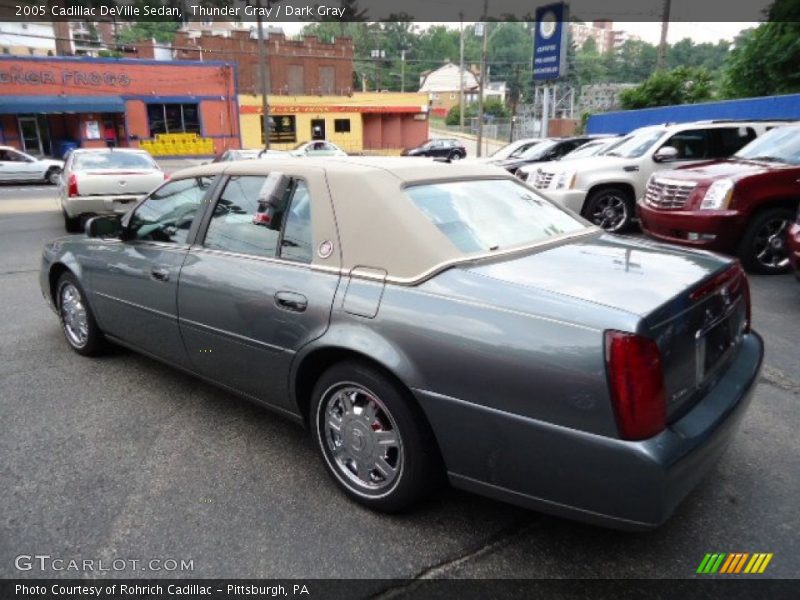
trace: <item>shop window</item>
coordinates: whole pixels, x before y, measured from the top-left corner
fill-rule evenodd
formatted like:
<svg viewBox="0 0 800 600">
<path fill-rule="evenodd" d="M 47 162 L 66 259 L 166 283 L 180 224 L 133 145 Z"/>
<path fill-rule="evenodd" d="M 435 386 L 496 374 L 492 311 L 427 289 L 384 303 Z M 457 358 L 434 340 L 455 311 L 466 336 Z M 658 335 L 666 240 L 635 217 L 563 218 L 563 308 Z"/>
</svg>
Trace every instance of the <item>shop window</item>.
<svg viewBox="0 0 800 600">
<path fill-rule="evenodd" d="M 351 126 L 350 119 L 334 119 L 334 131 L 337 133 L 349 133 L 351 130 Z"/>
<path fill-rule="evenodd" d="M 294 115 L 272 115 L 270 118 L 270 143 L 294 143 L 297 141 L 296 130 L 296 120 Z M 262 144 L 265 142 L 263 128 L 261 137 Z"/>
<path fill-rule="evenodd" d="M 167 133 L 200 133 L 199 112 L 197 104 L 147 104 L 148 123 L 151 136 Z"/>
</svg>

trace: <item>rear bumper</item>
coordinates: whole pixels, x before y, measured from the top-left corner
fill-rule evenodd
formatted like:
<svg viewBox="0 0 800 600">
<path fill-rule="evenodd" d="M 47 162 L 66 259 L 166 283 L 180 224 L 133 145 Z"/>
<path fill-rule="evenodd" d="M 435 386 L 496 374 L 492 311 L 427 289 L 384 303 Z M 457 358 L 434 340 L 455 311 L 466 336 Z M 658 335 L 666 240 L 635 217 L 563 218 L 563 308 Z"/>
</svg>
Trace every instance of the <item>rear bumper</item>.
<svg viewBox="0 0 800 600">
<path fill-rule="evenodd" d="M 543 189 L 537 191 L 552 201 L 565 207 L 579 214 L 582 212 L 587 192 L 584 190 L 555 190 Z"/>
<path fill-rule="evenodd" d="M 97 214 L 123 214 L 129 211 L 145 194 L 129 195 L 90 196 L 61 198 L 61 206 L 65 213 L 71 218 L 90 213 Z"/>
<path fill-rule="evenodd" d="M 790 228 L 787 236 L 788 246 L 788 256 L 795 272 L 795 276 L 800 280 L 800 223 L 794 223 Z"/>
<path fill-rule="evenodd" d="M 533 509 L 583 521 L 623 529 L 647 529 L 655 527 L 666 521 L 678 505 L 710 470 L 727 447 L 748 407 L 763 359 L 763 342 L 754 332 L 746 336 L 735 359 L 714 389 L 688 413 L 654 438 L 638 442 L 630 442 L 579 431 L 420 390 L 414 391 L 433 427 L 453 484 L 477 493 Z"/>
<path fill-rule="evenodd" d="M 734 254 L 745 225 L 745 219 L 742 214 L 736 211 L 696 211 L 656 210 L 641 201 L 637 205 L 637 210 L 643 231 L 650 236 L 662 241 L 702 249 Z M 714 237 L 710 239 L 688 239 L 689 234 L 700 234 Z"/>
</svg>

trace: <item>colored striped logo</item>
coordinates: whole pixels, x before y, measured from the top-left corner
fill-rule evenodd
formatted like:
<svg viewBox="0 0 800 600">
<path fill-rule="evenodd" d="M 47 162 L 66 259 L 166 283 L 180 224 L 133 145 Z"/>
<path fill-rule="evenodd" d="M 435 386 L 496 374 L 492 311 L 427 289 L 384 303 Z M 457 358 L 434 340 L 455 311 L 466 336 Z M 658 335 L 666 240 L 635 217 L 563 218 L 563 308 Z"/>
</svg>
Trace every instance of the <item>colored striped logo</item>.
<svg viewBox="0 0 800 600">
<path fill-rule="evenodd" d="M 741 573 L 750 574 L 762 574 L 773 557 L 773 553 L 707 553 L 704 557 L 696 571 L 699 574 L 737 574 Z"/>
</svg>

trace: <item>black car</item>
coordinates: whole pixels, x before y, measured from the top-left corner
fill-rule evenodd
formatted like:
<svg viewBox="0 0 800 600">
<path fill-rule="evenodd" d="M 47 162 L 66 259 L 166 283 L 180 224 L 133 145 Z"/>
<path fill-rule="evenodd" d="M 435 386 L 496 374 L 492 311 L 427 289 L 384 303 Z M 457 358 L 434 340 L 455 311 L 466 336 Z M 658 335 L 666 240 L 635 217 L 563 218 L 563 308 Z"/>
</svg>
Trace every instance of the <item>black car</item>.
<svg viewBox="0 0 800 600">
<path fill-rule="evenodd" d="M 521 167 L 532 163 L 556 160 L 594 138 L 587 136 L 576 136 L 565 138 L 544 138 L 538 143 L 531 146 L 519 155 L 513 155 L 506 159 L 497 161 L 488 161 L 492 164 L 502 167 L 514 174 Z"/>
<path fill-rule="evenodd" d="M 405 149 L 402 153 L 403 156 L 415 156 L 442 157 L 456 160 L 465 158 L 467 153 L 465 147 L 461 141 L 454 139 L 431 139 L 417 147 L 409 149 Z"/>
</svg>

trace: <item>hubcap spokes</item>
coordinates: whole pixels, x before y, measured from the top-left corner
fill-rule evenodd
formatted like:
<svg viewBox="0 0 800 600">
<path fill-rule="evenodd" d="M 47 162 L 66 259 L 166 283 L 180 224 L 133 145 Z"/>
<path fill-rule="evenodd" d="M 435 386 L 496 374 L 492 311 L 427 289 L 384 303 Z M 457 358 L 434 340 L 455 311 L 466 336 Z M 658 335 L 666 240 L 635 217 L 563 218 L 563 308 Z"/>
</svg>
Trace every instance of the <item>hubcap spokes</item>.
<svg viewBox="0 0 800 600">
<path fill-rule="evenodd" d="M 592 222 L 603 229 L 610 231 L 615 231 L 625 220 L 627 213 L 627 208 L 624 201 L 620 198 L 616 196 L 605 196 L 598 201 L 592 214 Z"/>
<path fill-rule="evenodd" d="M 71 284 L 67 284 L 62 288 L 60 301 L 62 319 L 65 332 L 68 337 L 73 344 L 79 347 L 85 345 L 89 335 L 86 309 L 84 305 L 80 294 L 75 286 Z"/>
<path fill-rule="evenodd" d="M 782 219 L 774 219 L 767 222 L 756 235 L 755 242 L 756 259 L 763 265 L 771 269 L 777 269 L 785 267 L 788 263 L 788 258 L 785 247 L 785 242 L 784 238 L 788 224 L 788 220 Z"/>
<path fill-rule="evenodd" d="M 361 488 L 366 488 L 372 491 L 381 490 L 392 485 L 399 475 L 402 461 L 402 444 L 397 427 L 391 415 L 378 398 L 359 386 L 350 385 L 334 391 L 330 394 L 324 416 L 324 435 L 327 446 L 336 467 L 347 479 Z"/>
</svg>

